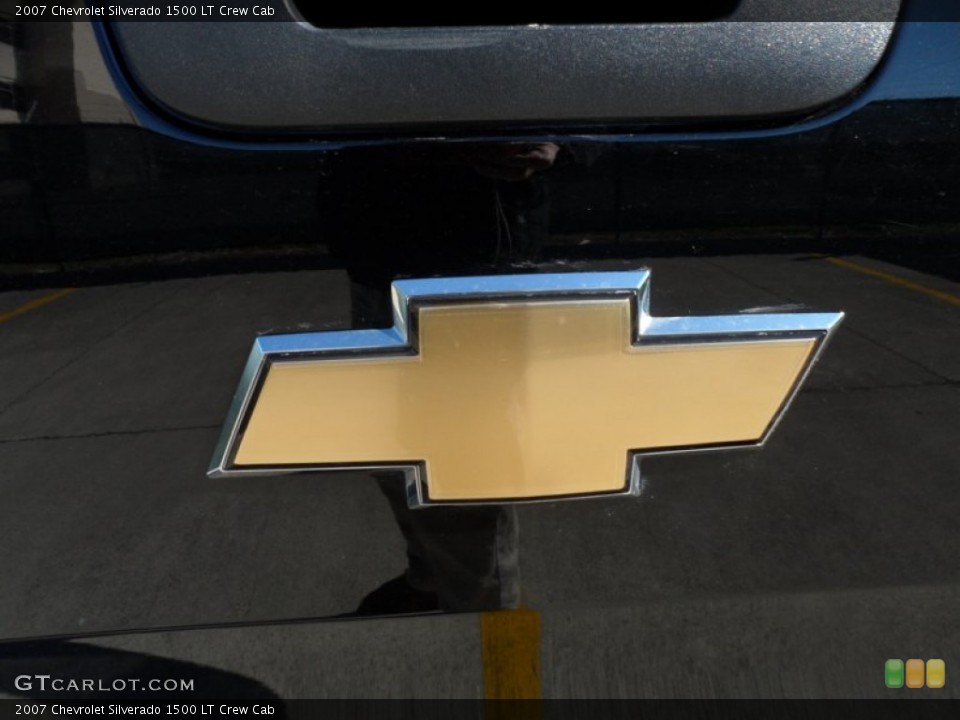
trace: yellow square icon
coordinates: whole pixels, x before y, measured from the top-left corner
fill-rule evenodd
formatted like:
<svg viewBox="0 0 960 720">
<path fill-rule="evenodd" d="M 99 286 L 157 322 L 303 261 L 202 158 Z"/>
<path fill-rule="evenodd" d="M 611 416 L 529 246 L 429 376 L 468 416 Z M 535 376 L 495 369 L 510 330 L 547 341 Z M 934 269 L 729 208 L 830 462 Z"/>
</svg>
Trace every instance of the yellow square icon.
<svg viewBox="0 0 960 720">
<path fill-rule="evenodd" d="M 929 659 L 926 664 L 926 683 L 929 688 L 942 688 L 945 684 L 945 662 L 941 659 Z"/>
<path fill-rule="evenodd" d="M 924 669 L 925 665 L 923 659 L 908 659 L 906 663 L 906 678 L 905 683 L 908 688 L 922 688 L 924 685 Z"/>
</svg>

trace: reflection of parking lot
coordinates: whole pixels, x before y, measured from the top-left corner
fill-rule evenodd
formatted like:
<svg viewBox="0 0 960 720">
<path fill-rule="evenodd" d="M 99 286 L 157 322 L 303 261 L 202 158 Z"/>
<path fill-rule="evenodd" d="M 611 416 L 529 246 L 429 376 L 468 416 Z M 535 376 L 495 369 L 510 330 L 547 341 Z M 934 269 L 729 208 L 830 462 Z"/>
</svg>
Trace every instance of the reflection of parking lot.
<svg viewBox="0 0 960 720">
<path fill-rule="evenodd" d="M 540 614 L 540 624 L 482 625 L 474 615 L 213 630 L 110 638 L 96 643 L 195 661 L 255 678 L 281 695 L 482 695 L 487 677 L 511 657 L 491 651 L 500 631 L 540 649 L 539 691 L 546 697 L 584 695 L 882 695 L 882 664 L 887 657 L 940 657 L 956 663 L 960 539 L 953 529 L 960 505 L 956 491 L 960 418 L 960 289 L 952 283 L 862 258 L 736 257 L 653 261 L 653 314 L 702 314 L 788 306 L 847 311 L 847 320 L 778 430 L 763 450 L 646 460 L 647 487 L 641 499 L 526 506 L 520 510 L 524 601 Z M 340 272 L 306 272 L 84 288 L 41 304 L 53 291 L 0 294 L 0 513 L 1 555 L 0 638 L 99 630 L 327 616 L 351 610 L 367 591 L 403 570 L 403 547 L 386 504 L 369 478 L 348 474 L 210 481 L 203 475 L 253 335 L 268 330 L 347 327 L 350 291 Z"/>
</svg>

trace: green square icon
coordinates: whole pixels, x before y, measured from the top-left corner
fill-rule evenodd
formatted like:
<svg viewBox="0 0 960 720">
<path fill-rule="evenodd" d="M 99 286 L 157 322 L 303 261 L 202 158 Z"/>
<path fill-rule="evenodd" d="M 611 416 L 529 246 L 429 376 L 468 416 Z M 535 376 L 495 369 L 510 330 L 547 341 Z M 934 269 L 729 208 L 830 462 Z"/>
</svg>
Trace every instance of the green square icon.
<svg viewBox="0 0 960 720">
<path fill-rule="evenodd" d="M 901 688 L 904 683 L 904 662 L 899 659 L 888 659 L 885 664 L 885 683 L 887 688 Z"/>
</svg>

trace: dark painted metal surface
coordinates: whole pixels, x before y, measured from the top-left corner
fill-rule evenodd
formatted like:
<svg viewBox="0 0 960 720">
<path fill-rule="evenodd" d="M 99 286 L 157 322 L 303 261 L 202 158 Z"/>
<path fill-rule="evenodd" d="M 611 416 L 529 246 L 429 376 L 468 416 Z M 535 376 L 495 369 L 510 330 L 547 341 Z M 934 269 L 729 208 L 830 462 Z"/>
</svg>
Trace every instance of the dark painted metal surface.
<svg viewBox="0 0 960 720">
<path fill-rule="evenodd" d="M 682 133 L 391 144 L 311 152 L 215 147 L 138 128 L 106 71 L 90 27 L 47 24 L 23 28 L 10 54 L 16 106 L 0 115 L 0 319 L 0 532 L 6 551 L 0 559 L 0 637 L 63 636 L 169 626 L 253 623 L 252 627 L 130 636 L 73 643 L 5 644 L 0 651 L 3 667 L 42 669 L 80 655 L 106 673 L 154 658 L 203 665 L 211 687 L 251 694 L 472 695 L 484 692 L 473 614 L 345 623 L 367 614 L 489 610 L 524 603 L 543 614 L 544 695 L 882 696 L 880 668 L 887 657 L 940 657 L 956 664 L 958 429 L 960 425 L 957 229 L 960 222 L 960 26 L 917 22 L 900 28 L 885 64 L 855 102 L 815 121 L 717 134 L 696 127 Z M 761 452 L 654 460 L 641 498 L 512 509 L 404 512 L 395 497 L 396 478 L 356 474 L 211 481 L 203 474 L 252 337 L 258 332 L 388 325 L 386 287 L 398 275 L 624 268 L 642 265 L 654 269 L 654 314 L 709 314 L 778 306 L 845 310 L 849 319 L 770 445 Z M 20 308 L 68 284 L 82 288 L 29 313 Z M 306 618 L 342 621 L 273 627 L 263 622 Z M 414 646 L 423 672 L 405 667 Z"/>
<path fill-rule="evenodd" d="M 838 113 L 834 120 L 772 130 L 647 135 L 549 139 L 561 149 L 551 167 L 524 184 L 486 178 L 477 170 L 487 154 L 523 152 L 503 148 L 421 143 L 375 149 L 358 147 L 322 153 L 243 151 L 195 146 L 135 128 L 101 61 L 88 27 L 78 26 L 75 39 L 66 26 L 47 23 L 23 28 L 16 54 L 21 112 L 2 128 L 7 183 L 3 201 L 8 229 L 3 273 L 18 272 L 10 263 L 47 263 L 51 272 L 77 261 L 66 276 L 75 283 L 88 271 L 100 277 L 143 277 L 237 266 L 297 267 L 326 265 L 331 258 L 324 239 L 339 205 L 321 209 L 324 193 L 344 193 L 352 181 L 379 184 L 370 197 L 394 184 L 389 201 L 398 205 L 451 179 L 443 198 L 456 197 L 463 213 L 411 210 L 397 222 L 453 223 L 442 232 L 464 232 L 490 243 L 496 215 L 487 206 L 496 191 L 509 195 L 541 194 L 550 238 L 540 250 L 545 256 L 644 255 L 738 251 L 777 238 L 779 248 L 816 251 L 840 247 L 886 254 L 949 234 L 957 218 L 955 156 L 959 78 L 948 58 L 958 36 L 955 23 L 907 23 L 885 67 L 853 108 Z M 7 281 L 17 286 L 48 281 L 31 270 Z M 69 69 L 74 56 L 91 66 L 79 69 L 80 84 Z M 592 234 L 588 245 L 578 245 L 580 232 Z M 103 263 L 104 259 L 121 257 L 127 263 Z M 348 201 L 361 204 L 363 192 Z"/>
</svg>

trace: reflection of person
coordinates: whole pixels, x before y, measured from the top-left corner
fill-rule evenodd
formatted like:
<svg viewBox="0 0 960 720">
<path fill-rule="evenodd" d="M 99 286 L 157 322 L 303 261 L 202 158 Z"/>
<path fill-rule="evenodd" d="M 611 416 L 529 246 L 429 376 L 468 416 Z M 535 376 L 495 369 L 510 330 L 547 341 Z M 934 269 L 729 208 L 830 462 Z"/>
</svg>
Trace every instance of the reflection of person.
<svg viewBox="0 0 960 720">
<path fill-rule="evenodd" d="M 327 245 L 344 263 L 351 280 L 353 327 L 390 327 L 393 323 L 389 289 L 391 281 L 400 275 L 419 276 L 471 272 L 470 267 L 486 269 L 504 260 L 534 259 L 546 226 L 546 191 L 536 172 L 553 166 L 560 148 L 550 143 L 499 144 L 397 150 L 391 155 L 353 151 L 343 161 L 335 155 L 326 161 L 320 191 L 321 221 Z M 403 473 L 386 471 L 377 474 L 378 483 L 387 498 L 405 540 L 408 562 L 405 573 L 371 592 L 360 605 L 356 614 L 383 614 L 438 609 L 457 611 L 516 607 L 519 601 L 520 589 L 517 515 L 513 506 L 457 506 L 410 509 L 407 504 Z"/>
<path fill-rule="evenodd" d="M 503 262 L 535 259 L 541 237 L 545 234 L 548 198 L 543 178 L 535 173 L 550 167 L 557 160 L 560 148 L 550 143 L 406 147 L 393 150 L 353 148 L 346 156 L 334 153 L 324 159 L 319 192 L 321 239 L 344 264 L 352 281 L 375 287 L 385 286 L 397 276 L 422 276 L 463 273 L 471 268 L 481 271 Z"/>
<path fill-rule="evenodd" d="M 408 566 L 404 574 L 369 594 L 358 609 L 359 614 L 378 614 L 435 609 L 454 611 L 512 608 L 518 606 L 520 593 L 518 521 L 515 508 L 508 506 L 436 507 L 411 510 L 407 505 L 404 479 L 401 473 L 380 473 L 376 479 L 388 500 L 406 542 Z"/>
<path fill-rule="evenodd" d="M 518 605 L 520 590 L 518 536 L 519 526 L 513 506 L 466 506 L 432 507 L 411 510 L 408 506 L 403 472 L 384 471 L 374 476 L 386 497 L 406 543 L 408 566 L 404 574 L 386 583 L 364 599 L 357 612 L 365 615 L 426 611 L 436 609 L 455 611 L 508 608 Z M 352 306 L 355 327 L 383 327 L 393 324 L 388 288 L 373 288 L 352 282 Z"/>
<path fill-rule="evenodd" d="M 532 179 L 537 172 L 553 167 L 560 149 L 555 143 L 513 143 L 478 146 L 466 155 L 467 162 L 480 174 L 491 179 L 515 182 Z"/>
</svg>

